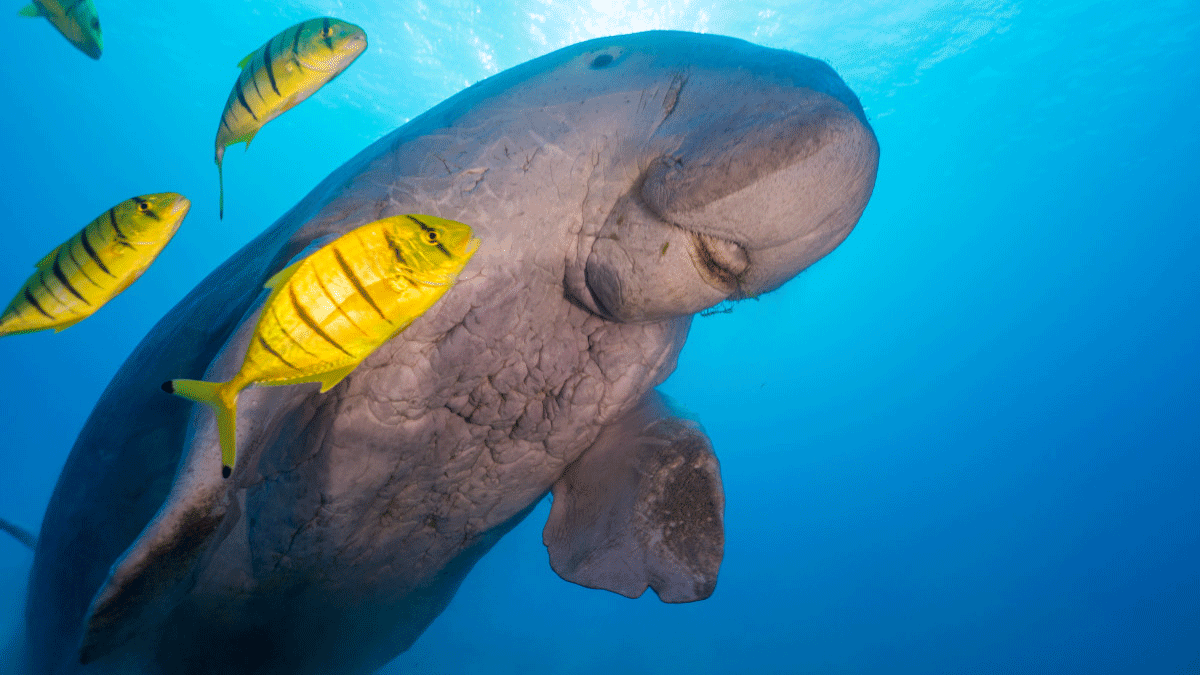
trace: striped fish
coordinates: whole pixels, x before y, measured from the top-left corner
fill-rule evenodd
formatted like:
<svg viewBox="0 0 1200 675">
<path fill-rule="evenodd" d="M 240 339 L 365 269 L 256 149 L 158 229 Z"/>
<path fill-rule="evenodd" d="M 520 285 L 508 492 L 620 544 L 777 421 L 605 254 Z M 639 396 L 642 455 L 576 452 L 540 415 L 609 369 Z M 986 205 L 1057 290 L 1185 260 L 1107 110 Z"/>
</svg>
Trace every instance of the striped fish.
<svg viewBox="0 0 1200 675">
<path fill-rule="evenodd" d="M 277 385 L 319 382 L 324 393 L 356 368 L 365 358 L 420 316 L 446 293 L 480 244 L 468 225 L 431 216 L 407 215 L 386 218 L 350 231 L 274 275 L 265 285 L 270 290 L 240 369 L 228 382 L 217 382 L 177 379 L 162 384 L 165 391 L 214 407 L 217 417 L 224 476 L 229 477 L 236 460 L 237 395 L 250 384 Z"/>
<path fill-rule="evenodd" d="M 36 0 L 19 11 L 19 16 L 32 17 L 44 17 L 65 37 L 75 46 L 93 59 L 100 59 L 103 47 L 103 41 L 97 12 L 91 0 Z"/>
<path fill-rule="evenodd" d="M 220 215 L 223 219 L 223 189 L 222 160 L 227 146 L 241 142 L 249 143 L 263 125 L 304 100 L 343 71 L 367 48 L 366 33 L 358 26 L 334 18 L 324 17 L 302 22 L 283 31 L 243 59 L 238 65 L 242 70 L 224 107 L 215 142 L 215 157 L 220 181 Z"/>
<path fill-rule="evenodd" d="M 0 317 L 0 336 L 51 329 L 58 332 L 86 318 L 133 283 L 156 258 L 173 236 L 190 208 L 190 201 L 177 193 L 161 193 L 131 198 L 118 204 L 94 220 L 36 264 L 37 271 L 28 279 Z"/>
</svg>

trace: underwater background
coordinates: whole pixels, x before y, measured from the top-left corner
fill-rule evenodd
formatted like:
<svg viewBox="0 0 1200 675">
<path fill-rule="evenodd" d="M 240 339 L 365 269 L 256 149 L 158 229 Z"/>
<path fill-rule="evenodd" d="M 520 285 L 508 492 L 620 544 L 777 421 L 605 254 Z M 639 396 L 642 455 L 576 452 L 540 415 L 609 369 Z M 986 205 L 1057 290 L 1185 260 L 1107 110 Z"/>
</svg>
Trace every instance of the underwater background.
<svg viewBox="0 0 1200 675">
<path fill-rule="evenodd" d="M 179 233 L 141 280 L 86 321 L 60 334 L 38 333 L 0 339 L 0 515 L 36 530 L 65 457 L 104 386 L 147 330 L 193 286 L 364 146 L 471 83 L 554 49 L 592 37 L 664 28 L 725 34 L 827 60 L 861 98 L 883 153 L 874 195 L 856 230 L 836 251 L 778 291 L 696 320 L 676 372 L 661 389 L 703 422 L 721 461 L 726 497 L 726 553 L 715 595 L 700 603 L 667 606 L 649 592 L 638 601 L 569 584 L 551 571 L 541 539 L 548 500 L 481 560 L 445 613 L 384 673 L 1200 673 L 1200 131 L 1200 4 L 1194 0 L 1125 2 L 970 0 L 773 1 L 526 0 L 521 2 L 172 0 L 152 3 L 95 0 L 105 34 L 104 56 L 92 62 L 41 19 L 0 17 L 9 46 L 1 62 L 4 236 L 0 251 L 0 294 L 15 293 L 41 257 L 119 200 L 149 192 L 180 191 L 194 203 Z M 226 214 L 218 220 L 213 138 L 241 57 L 300 19 L 333 15 L 363 26 L 371 46 L 343 75 L 225 157 Z M 0 636 L 16 630 L 31 553 L 4 535 L 0 539 Z"/>
</svg>

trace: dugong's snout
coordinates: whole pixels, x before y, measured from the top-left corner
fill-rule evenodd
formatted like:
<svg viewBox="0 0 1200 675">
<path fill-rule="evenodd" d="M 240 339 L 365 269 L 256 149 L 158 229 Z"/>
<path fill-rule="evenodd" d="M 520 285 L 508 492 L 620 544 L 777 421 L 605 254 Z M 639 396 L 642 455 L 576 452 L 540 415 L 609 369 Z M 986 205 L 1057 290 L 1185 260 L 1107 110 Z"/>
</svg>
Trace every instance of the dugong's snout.
<svg viewBox="0 0 1200 675">
<path fill-rule="evenodd" d="M 775 289 L 832 250 L 848 235 L 865 207 L 874 184 L 880 150 L 856 98 L 824 63 L 790 54 L 808 69 L 787 78 L 766 78 L 740 73 L 715 77 L 691 76 L 683 86 L 675 108 L 653 136 L 662 153 L 648 164 L 636 185 L 614 208 L 592 248 L 586 267 L 586 283 L 599 312 L 621 321 L 651 321 L 700 311 L 728 299 L 746 299 Z"/>
</svg>

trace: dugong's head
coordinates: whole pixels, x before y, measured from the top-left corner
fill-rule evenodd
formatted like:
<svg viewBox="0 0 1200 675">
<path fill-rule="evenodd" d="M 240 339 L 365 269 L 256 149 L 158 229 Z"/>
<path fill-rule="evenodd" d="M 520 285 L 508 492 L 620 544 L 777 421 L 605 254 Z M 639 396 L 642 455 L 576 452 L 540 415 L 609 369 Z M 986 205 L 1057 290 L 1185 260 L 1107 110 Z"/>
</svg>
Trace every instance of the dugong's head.
<svg viewBox="0 0 1200 675">
<path fill-rule="evenodd" d="M 567 272 L 567 288 L 573 298 L 598 314 L 622 321 L 649 321 L 696 312 L 728 299 L 742 299 L 771 291 L 832 250 L 845 238 L 865 208 L 876 177 L 878 145 L 857 98 L 826 63 L 794 53 L 767 49 L 729 38 L 688 34 L 650 33 L 582 44 L 570 87 L 584 90 L 611 86 L 613 80 L 624 77 L 636 87 L 636 73 L 669 73 L 671 82 L 652 103 L 660 106 L 652 133 L 631 152 L 637 152 L 636 171 L 627 175 L 627 189 L 606 213 L 593 215 Z"/>
</svg>

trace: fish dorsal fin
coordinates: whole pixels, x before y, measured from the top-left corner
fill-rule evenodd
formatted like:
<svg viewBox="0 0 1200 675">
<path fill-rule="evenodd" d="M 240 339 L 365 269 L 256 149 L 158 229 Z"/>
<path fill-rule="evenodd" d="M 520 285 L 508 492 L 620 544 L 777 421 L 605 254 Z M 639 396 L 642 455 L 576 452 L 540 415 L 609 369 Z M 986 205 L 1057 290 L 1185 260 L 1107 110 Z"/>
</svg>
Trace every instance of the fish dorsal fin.
<svg viewBox="0 0 1200 675">
<path fill-rule="evenodd" d="M 291 263 L 268 279 L 264 285 L 265 289 L 274 290 L 284 284 L 295 272 L 303 261 L 303 258 Z"/>
<path fill-rule="evenodd" d="M 41 15 L 41 13 L 37 5 L 33 3 L 31 3 L 19 10 L 18 15 L 24 17 L 37 17 Z"/>
<path fill-rule="evenodd" d="M 264 288 L 273 290 L 287 281 L 296 270 L 298 265 L 314 252 L 335 240 L 341 235 L 337 233 L 331 233 L 313 240 L 290 259 L 287 265 L 265 282 Z"/>
<path fill-rule="evenodd" d="M 57 254 L 64 244 L 60 245 L 54 249 L 43 258 L 33 265 L 35 268 L 40 267 L 54 259 Z"/>
<path fill-rule="evenodd" d="M 238 63 L 237 66 L 240 69 L 244 69 L 252 60 L 258 53 L 262 48 L 258 48 L 251 52 Z"/>
</svg>

